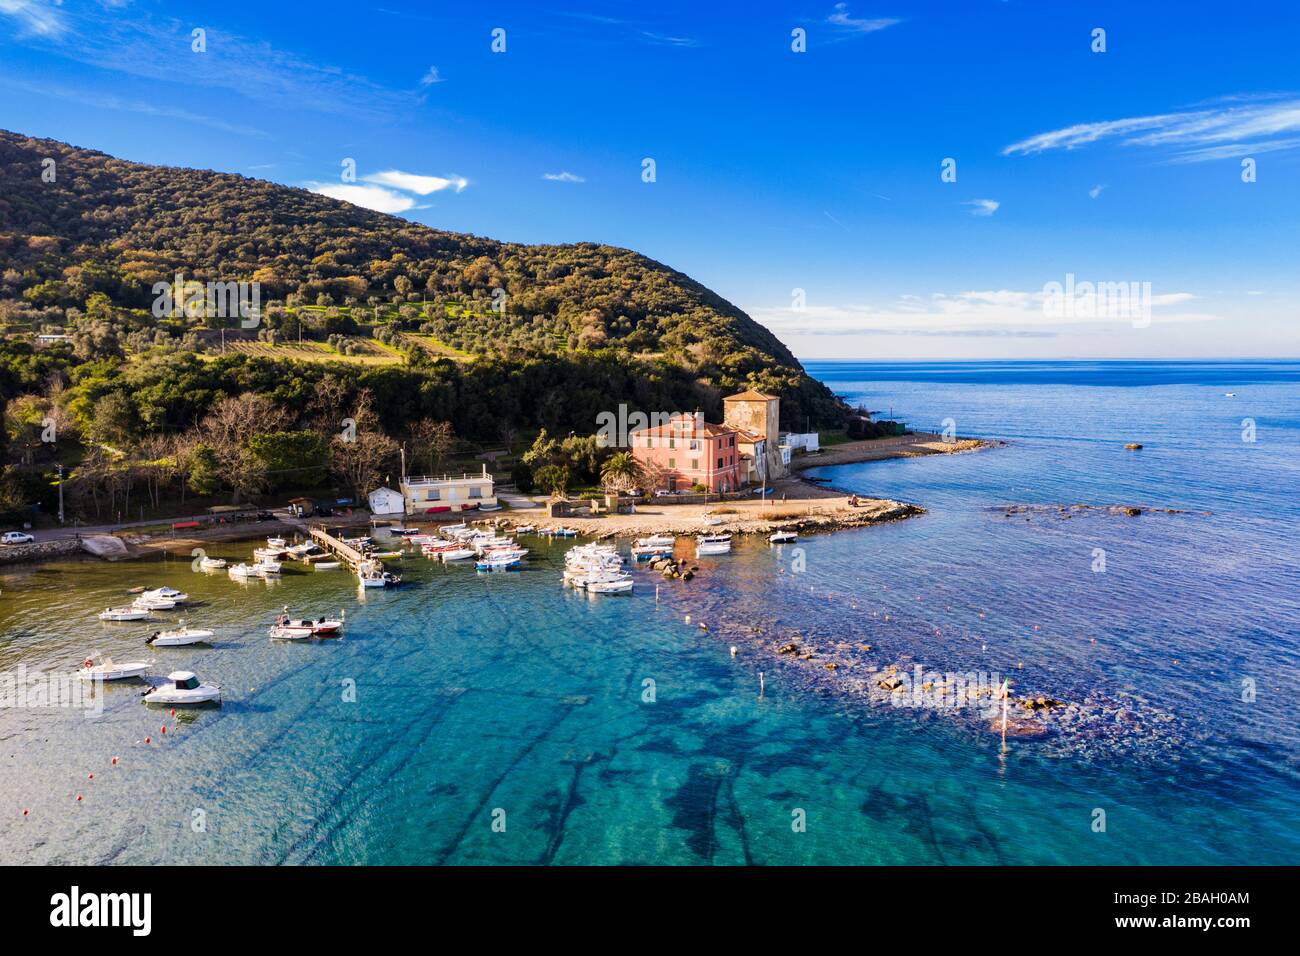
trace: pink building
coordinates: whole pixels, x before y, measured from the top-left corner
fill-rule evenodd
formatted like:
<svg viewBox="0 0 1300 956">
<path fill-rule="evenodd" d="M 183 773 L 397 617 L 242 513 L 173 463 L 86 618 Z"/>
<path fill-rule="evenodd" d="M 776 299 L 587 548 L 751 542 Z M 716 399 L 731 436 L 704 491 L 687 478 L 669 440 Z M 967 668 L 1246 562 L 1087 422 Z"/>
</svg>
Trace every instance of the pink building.
<svg viewBox="0 0 1300 956">
<path fill-rule="evenodd" d="M 701 413 L 673 415 L 666 424 L 634 430 L 629 436 L 633 456 L 653 473 L 662 476 L 657 485 L 670 491 L 685 491 L 697 484 L 705 486 L 713 493 L 738 490 L 741 486 L 743 472 L 739 456 L 736 431 L 726 426 L 704 422 Z"/>
</svg>

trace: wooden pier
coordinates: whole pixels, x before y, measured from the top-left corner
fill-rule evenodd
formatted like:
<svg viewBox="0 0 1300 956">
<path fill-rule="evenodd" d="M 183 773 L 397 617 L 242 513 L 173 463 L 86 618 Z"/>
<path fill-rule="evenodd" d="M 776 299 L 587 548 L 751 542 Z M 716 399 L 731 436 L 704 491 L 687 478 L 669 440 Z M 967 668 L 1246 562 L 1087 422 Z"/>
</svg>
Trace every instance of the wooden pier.
<svg viewBox="0 0 1300 956">
<path fill-rule="evenodd" d="M 322 527 L 314 527 L 310 529 L 310 537 L 320 546 L 341 560 L 345 561 L 353 572 L 375 564 L 374 560 L 368 557 L 361 552 L 332 535 Z"/>
</svg>

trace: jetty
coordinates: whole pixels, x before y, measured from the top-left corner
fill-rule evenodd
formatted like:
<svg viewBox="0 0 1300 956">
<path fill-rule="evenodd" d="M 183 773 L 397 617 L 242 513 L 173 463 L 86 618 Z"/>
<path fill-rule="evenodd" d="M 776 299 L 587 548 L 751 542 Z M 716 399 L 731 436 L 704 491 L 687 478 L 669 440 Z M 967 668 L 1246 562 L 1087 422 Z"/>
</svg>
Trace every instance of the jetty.
<svg viewBox="0 0 1300 956">
<path fill-rule="evenodd" d="M 347 564 L 352 571 L 356 572 L 374 565 L 374 560 L 330 533 L 324 527 L 311 527 L 309 531 L 311 538 L 321 547 Z"/>
</svg>

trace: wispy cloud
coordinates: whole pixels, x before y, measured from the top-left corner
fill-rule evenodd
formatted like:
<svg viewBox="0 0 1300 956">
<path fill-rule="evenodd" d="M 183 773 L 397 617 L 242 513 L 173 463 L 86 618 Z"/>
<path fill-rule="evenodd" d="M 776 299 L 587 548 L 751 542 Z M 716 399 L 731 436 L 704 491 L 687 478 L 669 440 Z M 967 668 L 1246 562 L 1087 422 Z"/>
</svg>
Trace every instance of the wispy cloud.
<svg viewBox="0 0 1300 956">
<path fill-rule="evenodd" d="M 643 40 L 654 44 L 689 48 L 700 46 L 700 41 L 693 37 L 667 35 L 643 29 L 640 34 Z"/>
<path fill-rule="evenodd" d="M 971 214 L 975 216 L 984 217 L 992 216 L 1000 207 L 1000 202 L 992 199 L 973 199 L 965 202 L 965 204 L 971 207 Z"/>
<path fill-rule="evenodd" d="M 465 177 L 453 175 L 445 177 L 421 175 L 393 169 L 362 176 L 365 182 L 391 187 L 418 194 L 422 196 L 449 189 L 459 193 L 470 184 Z"/>
<path fill-rule="evenodd" d="M 558 173 L 543 173 L 542 178 L 550 181 L 572 183 L 584 183 L 586 178 L 565 170 Z"/>
<path fill-rule="evenodd" d="M 413 208 L 416 203 L 411 197 L 377 185 L 308 183 L 307 188 L 312 192 L 379 212 L 393 214 L 407 211 Z"/>
<path fill-rule="evenodd" d="M 1300 99 L 1269 96 L 1261 100 L 1241 97 L 1226 98 L 1203 109 L 1165 113 L 1078 124 L 1034 135 L 1003 148 L 1002 155 L 1032 155 L 1057 149 L 1072 150 L 1106 140 L 1117 141 L 1123 145 L 1170 150 L 1168 161 L 1178 163 L 1199 162 L 1300 147 L 1300 136 L 1278 137 L 1282 134 L 1300 132 Z"/>
<path fill-rule="evenodd" d="M 445 82 L 445 78 L 441 76 L 440 72 L 437 66 L 430 66 L 425 75 L 420 79 L 420 86 L 428 86 L 440 83 Z"/>
<path fill-rule="evenodd" d="M 1096 295 L 1076 297 L 1077 308 L 1066 317 L 1046 310 L 1047 292 L 995 289 L 932 294 L 928 296 L 905 295 L 886 305 L 856 304 L 819 306 L 810 303 L 798 312 L 787 306 L 747 308 L 750 315 L 781 335 L 833 336 L 862 335 L 903 335 L 969 337 L 1042 337 L 1054 335 L 1068 328 L 1089 325 L 1108 326 L 1131 325 L 1131 318 L 1090 318 L 1101 313 Z M 1151 324 L 1215 321 L 1217 315 L 1184 309 L 1196 297 L 1187 291 L 1150 295 Z"/>
<path fill-rule="evenodd" d="M 827 18 L 827 22 L 846 32 L 860 34 L 876 32 L 900 23 L 902 19 L 889 17 L 873 18 L 856 18 L 851 16 L 847 2 L 839 2 L 834 5 L 833 11 Z"/>
<path fill-rule="evenodd" d="M 65 19 L 58 9 L 59 3 L 48 3 L 43 0 L 0 0 L 0 15 L 8 16 L 18 21 L 21 33 L 47 37 L 55 37 L 64 33 L 66 29 Z"/>
<path fill-rule="evenodd" d="M 110 94 L 102 94 L 66 87 L 46 81 L 37 83 L 0 76 L 0 85 L 20 90 L 32 96 L 50 96 L 96 109 L 129 112 L 190 122 L 226 132 L 255 137 L 267 137 L 267 133 L 263 130 L 180 108 L 161 104 L 128 99 Z"/>
<path fill-rule="evenodd" d="M 1088 190 L 1088 194 L 1090 198 L 1095 200 L 1099 197 L 1106 187 L 1106 184 L 1097 184 Z"/>
</svg>

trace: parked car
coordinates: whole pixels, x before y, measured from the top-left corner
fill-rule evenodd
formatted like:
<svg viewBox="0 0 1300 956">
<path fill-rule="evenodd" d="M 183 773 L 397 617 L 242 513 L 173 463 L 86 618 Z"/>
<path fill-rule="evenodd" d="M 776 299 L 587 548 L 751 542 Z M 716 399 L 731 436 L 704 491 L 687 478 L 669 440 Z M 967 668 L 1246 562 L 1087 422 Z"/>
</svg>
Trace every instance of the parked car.
<svg viewBox="0 0 1300 956">
<path fill-rule="evenodd" d="M 334 513 L 332 508 L 317 505 L 314 510 L 314 514 L 319 517 L 331 517 Z"/>
<path fill-rule="evenodd" d="M 34 536 L 28 533 L 16 531 L 11 531 L 3 534 L 0 538 L 0 543 L 7 545 L 14 545 L 30 543 L 34 541 Z"/>
<path fill-rule="evenodd" d="M 275 515 L 269 511 L 259 511 L 256 515 L 256 521 L 264 521 L 275 520 Z"/>
</svg>

